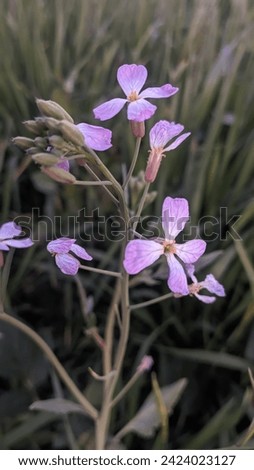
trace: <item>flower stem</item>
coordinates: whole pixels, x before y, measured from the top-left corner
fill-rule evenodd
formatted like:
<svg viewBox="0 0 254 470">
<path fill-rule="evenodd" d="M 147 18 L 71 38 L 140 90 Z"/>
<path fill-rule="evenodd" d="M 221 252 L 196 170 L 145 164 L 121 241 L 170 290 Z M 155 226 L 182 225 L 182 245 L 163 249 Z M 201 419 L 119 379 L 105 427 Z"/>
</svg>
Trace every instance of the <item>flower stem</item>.
<svg viewBox="0 0 254 470">
<path fill-rule="evenodd" d="M 110 271 L 101 269 L 88 266 L 84 265 L 80 265 L 79 269 L 81 269 L 93 272 L 110 276 L 115 277 L 121 278 L 122 277 L 121 273 L 117 272 Z"/>
<path fill-rule="evenodd" d="M 15 327 L 21 331 L 27 336 L 31 338 L 36 345 L 41 349 L 64 383 L 69 390 L 76 399 L 82 406 L 85 412 L 94 420 L 96 420 L 98 413 L 96 409 L 93 406 L 81 392 L 72 380 L 53 352 L 46 342 L 34 331 L 28 326 L 14 317 L 3 312 L 0 315 L 0 321 L 7 323 Z"/>
<path fill-rule="evenodd" d="M 142 140 L 141 137 L 137 137 L 136 142 L 135 149 L 132 161 L 128 173 L 124 182 L 122 186 L 123 190 L 127 187 L 131 178 L 136 165 L 137 160 L 140 148 L 141 140 Z"/>
<path fill-rule="evenodd" d="M 133 227 L 133 231 L 135 231 L 137 226 L 138 225 L 140 216 L 144 207 L 144 206 L 149 189 L 150 185 L 150 183 L 146 183 L 141 199 L 139 203 L 139 205 L 136 213 L 134 219 Z"/>
<path fill-rule="evenodd" d="M 130 311 L 135 310 L 152 305 L 166 300 L 173 297 L 173 293 L 171 292 L 169 293 L 164 295 L 153 299 L 136 304 L 130 305 Z"/>
<path fill-rule="evenodd" d="M 109 181 L 101 181 L 103 180 L 95 181 L 88 181 L 78 180 L 73 184 L 77 185 L 90 186 L 108 186 L 113 184 Z"/>
<path fill-rule="evenodd" d="M 118 394 L 112 401 L 111 404 L 111 408 L 113 408 L 126 394 L 132 387 L 136 382 L 138 379 L 142 374 L 142 372 L 137 370 L 135 373 Z"/>
</svg>

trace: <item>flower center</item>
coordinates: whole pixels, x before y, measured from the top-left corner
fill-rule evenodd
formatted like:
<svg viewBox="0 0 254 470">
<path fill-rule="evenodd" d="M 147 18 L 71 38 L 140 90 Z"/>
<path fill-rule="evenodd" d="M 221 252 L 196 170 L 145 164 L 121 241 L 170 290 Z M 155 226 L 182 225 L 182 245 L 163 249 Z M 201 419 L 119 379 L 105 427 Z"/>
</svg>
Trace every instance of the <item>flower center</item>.
<svg viewBox="0 0 254 470">
<path fill-rule="evenodd" d="M 200 284 L 196 283 L 194 283 L 188 286 L 189 290 L 189 293 L 192 295 L 194 295 L 198 293 L 201 288 Z"/>
<path fill-rule="evenodd" d="M 176 253 L 175 240 L 165 240 L 163 243 L 164 250 L 164 254 L 166 254 L 170 253 L 174 254 Z"/>
<path fill-rule="evenodd" d="M 127 96 L 128 101 L 132 102 L 138 100 L 139 98 L 139 96 L 137 92 L 136 91 L 132 91 L 128 96 L 128 98 Z"/>
</svg>

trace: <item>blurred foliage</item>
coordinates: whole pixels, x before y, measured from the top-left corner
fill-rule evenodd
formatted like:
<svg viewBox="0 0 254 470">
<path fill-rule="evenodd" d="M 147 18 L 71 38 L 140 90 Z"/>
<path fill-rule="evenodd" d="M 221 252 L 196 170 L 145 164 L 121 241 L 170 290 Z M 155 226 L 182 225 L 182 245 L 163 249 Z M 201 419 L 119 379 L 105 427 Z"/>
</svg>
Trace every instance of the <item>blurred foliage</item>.
<svg viewBox="0 0 254 470">
<path fill-rule="evenodd" d="M 45 238 L 52 235 L 51 218 L 58 215 L 57 235 L 67 233 L 67 216 L 76 216 L 84 206 L 88 214 L 99 205 L 101 214 L 112 215 L 111 201 L 99 190 L 61 186 L 43 177 L 35 165 L 28 167 L 23 154 L 10 144 L 10 137 L 24 133 L 22 122 L 37 114 L 34 97 L 57 100 L 77 121 L 96 124 L 91 109 L 105 100 L 122 95 L 116 80 L 117 67 L 124 63 L 142 63 L 149 69 L 148 87 L 170 82 L 181 89 L 172 99 L 156 101 L 157 113 L 147 124 L 147 130 L 159 119 L 176 120 L 192 132 L 191 139 L 163 160 L 159 176 L 152 189 L 158 191 L 158 197 L 146 213 L 160 215 L 162 201 L 166 195 L 185 197 L 189 199 L 193 226 L 200 221 L 200 233 L 208 242 L 207 254 L 219 249 L 217 259 L 207 257 L 207 266 L 200 266 L 200 277 L 211 271 L 225 286 L 228 296 L 212 305 L 202 305 L 195 299 L 175 299 L 133 313 L 129 345 L 122 380 L 126 381 L 134 372 L 142 356 L 147 353 L 153 355 L 159 383 L 164 387 L 186 376 L 188 384 L 170 420 L 168 448 L 216 448 L 242 445 L 253 447 L 253 433 L 244 439 L 253 418 L 253 395 L 247 370 L 254 366 L 254 248 L 253 244 L 254 188 L 254 4 L 247 0 L 84 0 L 1 0 L 0 5 L 0 98 L 1 223 L 20 215 L 20 222 L 31 227 L 39 242 L 30 250 L 15 253 L 11 271 L 7 302 L 8 310 L 35 328 L 52 347 L 73 378 L 97 407 L 100 403 L 100 385 L 88 375 L 88 366 L 100 371 L 100 355 L 85 329 L 96 325 L 102 335 L 108 305 L 115 285 L 93 273 L 81 275 L 77 284 L 58 271 L 45 249 Z M 40 411 L 29 411 L 28 407 L 33 401 L 54 398 L 69 398 L 36 348 L 18 332 L 0 325 L 0 416 L 0 448 L 48 449 L 53 448 L 92 448 L 91 423 L 81 416 L 60 417 Z M 113 148 L 101 157 L 119 179 L 127 169 L 134 147 L 134 141 L 126 125 L 126 114 L 122 113 L 104 125 L 113 130 Z M 117 433 L 136 413 L 151 389 L 148 377 L 140 381 L 121 403 L 118 414 L 113 416 L 112 430 Z M 118 244 L 93 240 L 90 251 L 101 268 L 116 269 Z M 145 281 L 132 292 L 132 302 L 140 302 L 168 292 L 165 281 L 148 286 Z M 161 448 L 163 444 L 159 431 L 156 438 L 146 439 L 131 434 L 123 439 L 128 448 Z M 85 289 L 96 314 L 82 315 L 80 304 Z M 145 137 L 136 171 L 144 169 L 149 142 Z M 155 281 L 165 277 L 162 266 L 158 265 Z M 241 216 L 230 230 L 235 215 Z M 235 240 L 235 229 L 243 241 Z"/>
</svg>

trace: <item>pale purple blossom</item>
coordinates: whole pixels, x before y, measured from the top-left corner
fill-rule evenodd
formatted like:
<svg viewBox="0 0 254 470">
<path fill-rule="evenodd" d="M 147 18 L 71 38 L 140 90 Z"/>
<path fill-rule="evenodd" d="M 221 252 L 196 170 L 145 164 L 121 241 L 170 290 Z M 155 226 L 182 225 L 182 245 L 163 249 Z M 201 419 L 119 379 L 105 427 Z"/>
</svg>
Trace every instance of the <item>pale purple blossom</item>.
<svg viewBox="0 0 254 470">
<path fill-rule="evenodd" d="M 16 239 L 16 237 L 20 237 L 21 233 L 22 235 L 22 230 L 18 225 L 13 222 L 7 222 L 0 227 L 0 250 L 5 251 L 9 251 L 10 247 L 17 248 L 26 248 L 32 246 L 33 244 L 32 240 L 28 237 L 24 238 L 20 238 Z"/>
<path fill-rule="evenodd" d="M 167 98 L 175 94 L 179 89 L 169 84 L 166 84 L 160 87 L 147 88 L 141 92 L 140 92 L 146 81 L 148 73 L 146 67 L 142 65 L 131 64 L 131 65 L 126 64 L 119 67 L 117 73 L 117 80 L 119 84 L 126 96 L 126 98 L 116 98 L 108 101 L 100 105 L 93 110 L 95 118 L 99 119 L 103 121 L 111 118 L 120 112 L 126 103 L 128 104 L 127 113 L 128 120 L 133 121 L 142 122 L 150 118 L 156 111 L 157 107 L 145 99 L 148 98 Z"/>
<path fill-rule="evenodd" d="M 186 273 L 184 267 L 185 264 L 191 264 L 196 262 L 204 252 L 206 248 L 206 243 L 200 239 L 191 240 L 181 244 L 176 243 L 175 239 L 179 233 L 183 230 L 186 223 L 189 218 L 189 210 L 188 201 L 183 198 L 176 198 L 166 197 L 163 203 L 162 212 L 162 225 L 165 235 L 165 239 L 146 240 L 140 239 L 130 241 L 126 246 L 124 264 L 125 269 L 128 273 L 133 275 L 138 273 L 152 264 L 159 259 L 162 254 L 166 256 L 169 269 L 168 284 L 169 289 L 174 293 L 188 296 L 189 292 Z"/>
<path fill-rule="evenodd" d="M 87 146 L 94 150 L 99 151 L 103 151 L 108 149 L 112 147 L 111 138 L 112 140 L 112 131 L 108 129 L 98 126 L 96 126 L 84 123 L 80 123 L 76 125 L 76 126 L 81 133 L 83 134 L 85 142 Z"/>
<path fill-rule="evenodd" d="M 151 150 L 149 156 L 145 173 L 145 180 L 148 182 L 153 182 L 156 177 L 161 163 L 162 157 L 165 157 L 164 152 L 173 150 L 179 146 L 190 134 L 190 132 L 184 133 L 179 135 L 184 129 L 183 125 L 172 122 L 161 120 L 154 125 L 150 131 L 149 135 L 150 145 Z M 173 139 L 174 139 L 170 145 L 166 145 Z"/>
<path fill-rule="evenodd" d="M 47 250 L 55 257 L 56 264 L 63 273 L 69 275 L 76 275 L 80 267 L 80 262 L 73 254 L 82 259 L 87 261 L 91 261 L 92 257 L 88 254 L 86 250 L 75 243 L 77 241 L 66 237 L 62 237 L 50 242 L 49 242 L 47 246 Z"/>
<path fill-rule="evenodd" d="M 137 368 L 137 371 L 141 373 L 144 372 L 151 370 L 152 367 L 154 363 L 152 356 L 146 355 L 144 355 L 140 363 Z"/>
<path fill-rule="evenodd" d="M 189 287 L 189 294 L 195 296 L 201 301 L 205 303 L 212 303 L 216 300 L 216 296 L 211 296 L 200 294 L 199 293 L 200 290 L 205 289 L 211 293 L 216 295 L 220 297 L 225 297 L 226 294 L 223 285 L 218 282 L 212 274 L 208 274 L 202 282 L 199 282 L 194 274 L 195 270 L 194 266 L 191 264 L 186 266 L 186 270 L 188 275 L 191 279 L 193 283 Z"/>
</svg>

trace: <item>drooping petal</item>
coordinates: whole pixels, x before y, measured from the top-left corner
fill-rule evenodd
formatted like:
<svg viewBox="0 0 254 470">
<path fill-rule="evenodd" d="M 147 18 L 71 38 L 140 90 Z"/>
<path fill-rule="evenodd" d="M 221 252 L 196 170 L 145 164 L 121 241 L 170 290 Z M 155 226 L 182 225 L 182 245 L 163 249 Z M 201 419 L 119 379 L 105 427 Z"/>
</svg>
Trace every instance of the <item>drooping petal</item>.
<svg viewBox="0 0 254 470">
<path fill-rule="evenodd" d="M 0 252 L 1 250 L 4 251 L 9 251 L 9 247 L 4 243 L 1 243 L 0 241 Z"/>
<path fill-rule="evenodd" d="M 143 86 L 147 78 L 147 68 L 142 65 L 131 64 L 131 65 L 126 64 L 119 67 L 117 74 L 117 79 L 119 84 L 127 97 L 131 92 L 139 92 Z"/>
<path fill-rule="evenodd" d="M 109 119 L 113 117 L 120 112 L 120 111 L 124 106 L 127 101 L 126 99 L 119 98 L 115 98 L 104 103 L 93 109 L 94 117 L 102 121 Z"/>
<path fill-rule="evenodd" d="M 188 275 L 193 282 L 193 283 L 197 283 L 198 282 L 196 277 L 195 274 L 195 266 L 192 264 L 185 264 L 185 267 L 187 275 Z"/>
<path fill-rule="evenodd" d="M 200 239 L 195 239 L 182 244 L 175 244 L 176 253 L 179 258 L 185 263 L 195 263 L 200 257 L 204 252 L 206 248 L 206 242 Z"/>
<path fill-rule="evenodd" d="M 92 256 L 90 256 L 84 248 L 78 245 L 74 244 L 71 247 L 71 252 L 72 252 L 80 258 L 85 260 L 90 261 L 93 259 Z"/>
<path fill-rule="evenodd" d="M 207 304 L 213 303 L 216 299 L 216 297 L 212 296 L 201 295 L 196 293 L 197 294 L 194 294 L 199 300 Z"/>
<path fill-rule="evenodd" d="M 224 297 L 226 294 L 223 285 L 220 284 L 215 278 L 212 274 L 208 274 L 203 282 L 200 282 L 201 287 L 207 289 L 208 291 L 221 297 Z"/>
<path fill-rule="evenodd" d="M 69 254 L 67 253 L 64 254 L 60 253 L 55 256 L 55 260 L 57 265 L 61 271 L 65 274 L 70 275 L 76 275 L 80 266 L 80 262 L 75 258 Z"/>
<path fill-rule="evenodd" d="M 22 238 L 24 239 L 14 240 L 7 240 L 6 243 L 9 247 L 20 248 L 27 248 L 33 245 L 33 243 L 31 239 L 29 238 Z"/>
<path fill-rule="evenodd" d="M 184 270 L 182 266 L 172 253 L 170 253 L 166 256 L 169 268 L 168 286 L 170 290 L 174 293 L 180 294 L 183 295 L 188 295 L 189 291 L 188 289 L 187 278 Z"/>
<path fill-rule="evenodd" d="M 144 99 L 139 99 L 137 100 L 132 102 L 128 104 L 127 114 L 128 120 L 141 122 L 146 120 L 150 118 L 155 112 L 157 108 L 156 106 L 150 103 Z"/>
<path fill-rule="evenodd" d="M 102 150 L 100 151 L 106 150 L 112 147 L 111 140 L 112 136 L 112 132 L 108 129 L 102 127 L 90 125 L 85 123 L 81 123 L 76 126 L 83 135 L 85 140 L 85 143 L 91 148 L 95 150 Z"/>
<path fill-rule="evenodd" d="M 170 145 L 168 147 L 163 150 L 168 151 L 169 151 L 173 150 L 179 146 L 191 133 L 189 132 L 187 133 L 185 133 L 180 136 Z"/>
<path fill-rule="evenodd" d="M 73 244 L 76 240 L 65 237 L 61 237 L 48 243 L 47 248 L 47 250 L 51 253 L 68 253 L 70 250 Z"/>
<path fill-rule="evenodd" d="M 67 159 L 63 157 L 62 157 L 60 161 L 56 165 L 57 167 L 62 169 L 68 172 L 69 172 L 70 168 L 70 164 L 68 160 L 69 159 Z"/>
<path fill-rule="evenodd" d="M 22 229 L 16 224 L 13 222 L 8 222 L 4 224 L 3 224 L 0 229 L 0 240 L 4 240 L 12 238 L 16 236 L 18 236 L 22 233 Z"/>
<path fill-rule="evenodd" d="M 142 98 L 166 98 L 176 94 L 179 90 L 180 89 L 169 84 L 166 84 L 160 87 L 154 87 L 148 88 L 142 91 L 139 95 Z"/>
<path fill-rule="evenodd" d="M 161 120 L 154 125 L 150 131 L 149 135 L 150 143 L 151 148 L 155 147 L 156 148 L 164 148 L 167 143 L 174 137 L 181 133 L 184 128 L 184 126 L 180 124 L 175 124 L 174 122 L 170 122 L 163 120 Z"/>
<path fill-rule="evenodd" d="M 162 212 L 162 226 L 165 233 L 165 237 L 168 239 L 174 239 L 183 229 L 185 225 L 189 218 L 189 208 L 188 201 L 183 198 L 176 198 L 166 197 L 163 203 Z"/>
<path fill-rule="evenodd" d="M 130 274 L 136 274 L 152 264 L 163 254 L 163 246 L 159 243 L 152 240 L 132 240 L 127 244 L 125 252 L 125 258 L 123 263 L 126 271 Z"/>
</svg>

